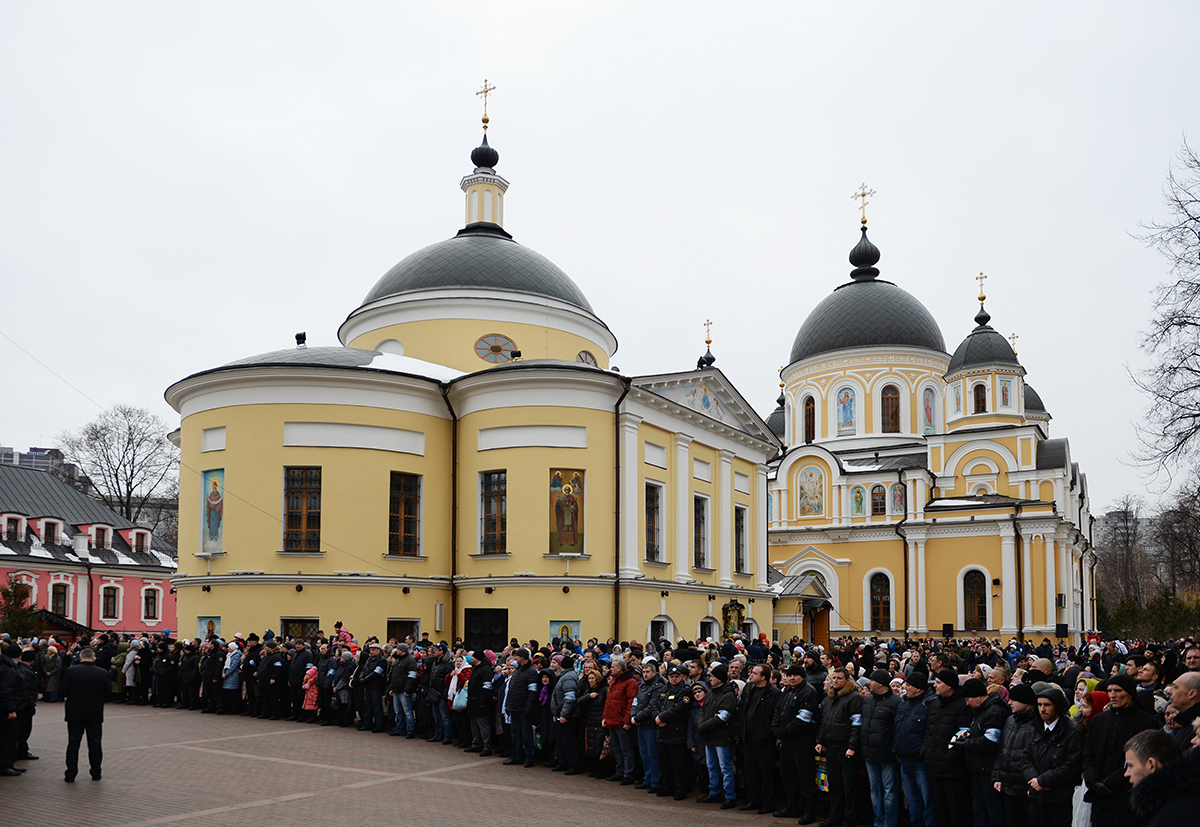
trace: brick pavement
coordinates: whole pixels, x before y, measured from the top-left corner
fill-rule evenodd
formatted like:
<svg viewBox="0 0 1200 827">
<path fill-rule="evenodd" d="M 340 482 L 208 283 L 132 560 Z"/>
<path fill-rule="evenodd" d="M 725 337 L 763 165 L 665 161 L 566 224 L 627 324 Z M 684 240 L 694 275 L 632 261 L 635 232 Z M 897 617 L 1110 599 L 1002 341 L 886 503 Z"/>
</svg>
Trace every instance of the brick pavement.
<svg viewBox="0 0 1200 827">
<path fill-rule="evenodd" d="M 61 704 L 39 704 L 30 744 L 40 760 L 20 763 L 29 770 L 20 778 L 0 778 L 0 799 L 6 812 L 59 813 L 54 818 L 74 827 L 148 827 L 155 825 L 227 827 L 274 825 L 452 825 L 456 827 L 558 827 L 564 817 L 603 821 L 634 819 L 651 826 L 685 820 L 688 825 L 784 824 L 793 822 L 717 809 L 691 800 L 677 802 L 585 776 L 567 777 L 540 767 L 503 766 L 497 757 L 484 758 L 442 745 L 330 727 L 118 705 L 105 708 L 103 780 L 94 782 L 87 774 L 86 742 L 81 751 L 79 777 L 73 785 L 63 782 L 66 731 Z"/>
</svg>

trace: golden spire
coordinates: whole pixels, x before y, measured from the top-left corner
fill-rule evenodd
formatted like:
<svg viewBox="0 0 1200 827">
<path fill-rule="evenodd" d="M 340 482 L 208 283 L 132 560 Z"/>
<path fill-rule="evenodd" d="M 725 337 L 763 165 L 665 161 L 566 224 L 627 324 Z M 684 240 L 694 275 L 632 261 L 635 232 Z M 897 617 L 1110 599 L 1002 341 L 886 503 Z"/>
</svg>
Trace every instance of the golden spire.
<svg viewBox="0 0 1200 827">
<path fill-rule="evenodd" d="M 986 298 L 983 288 L 983 283 L 989 277 L 981 271 L 977 277 L 973 277 L 979 282 L 980 291 L 978 299 L 982 305 Z"/>
<path fill-rule="evenodd" d="M 710 346 L 712 342 L 710 333 L 712 333 L 710 329 L 712 324 L 711 320 L 707 320 L 704 324 L 706 331 L 706 337 L 705 344 Z"/>
<path fill-rule="evenodd" d="M 482 118 L 483 130 L 486 133 L 488 127 L 489 119 L 487 112 L 487 97 L 490 92 L 495 91 L 496 87 L 488 85 L 487 79 L 485 79 L 483 87 L 481 90 L 475 93 L 478 96 L 483 95 L 483 114 Z"/>
<path fill-rule="evenodd" d="M 1009 340 L 1015 356 L 1017 355 L 1016 346 L 1016 341 L 1019 337 L 1017 333 L 1010 334 Z"/>
<path fill-rule="evenodd" d="M 856 192 L 851 196 L 852 200 L 861 200 L 860 206 L 862 213 L 861 223 L 864 225 L 868 222 L 865 213 L 865 208 L 868 202 L 868 199 L 874 196 L 876 192 L 868 187 L 864 182 Z"/>
</svg>

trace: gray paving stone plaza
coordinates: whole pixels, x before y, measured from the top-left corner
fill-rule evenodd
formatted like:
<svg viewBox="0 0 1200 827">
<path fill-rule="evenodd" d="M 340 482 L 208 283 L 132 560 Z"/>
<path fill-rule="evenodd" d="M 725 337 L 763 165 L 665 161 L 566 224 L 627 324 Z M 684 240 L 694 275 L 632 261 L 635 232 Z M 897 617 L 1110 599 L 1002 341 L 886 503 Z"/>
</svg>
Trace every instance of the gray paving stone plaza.
<svg viewBox="0 0 1200 827">
<path fill-rule="evenodd" d="M 684 823 L 691 825 L 779 822 L 771 818 L 717 810 L 694 802 L 655 798 L 635 789 L 583 776 L 566 777 L 541 767 L 502 766 L 500 758 L 482 758 L 453 747 L 338 728 L 119 705 L 105 707 L 103 780 L 93 781 L 87 772 L 86 743 L 81 750 L 79 778 L 71 785 L 63 781 L 67 735 L 62 704 L 39 704 L 29 748 L 41 759 L 17 764 L 29 770 L 22 778 L 0 778 L 0 798 L 5 813 L 0 823 L 42 823 L 46 818 L 75 827 L 150 827 L 154 825 L 194 825 L 208 827 L 273 824 L 332 825 L 486 825 L 490 827 L 558 825 L 566 818 L 602 823 L 630 819 L 649 825 Z"/>
</svg>

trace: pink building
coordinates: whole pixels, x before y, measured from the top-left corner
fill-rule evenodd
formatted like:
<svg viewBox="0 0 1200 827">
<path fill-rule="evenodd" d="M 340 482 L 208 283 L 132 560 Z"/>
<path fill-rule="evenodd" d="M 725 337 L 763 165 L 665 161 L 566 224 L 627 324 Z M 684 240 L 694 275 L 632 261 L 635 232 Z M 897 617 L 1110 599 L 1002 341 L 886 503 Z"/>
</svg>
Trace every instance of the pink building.
<svg viewBox="0 0 1200 827">
<path fill-rule="evenodd" d="M 149 530 L 128 521 L 103 505 L 42 471 L 0 464 L 0 581 L 7 582 L 9 575 L 30 585 L 36 607 L 98 632 L 123 633 L 159 631 L 165 628 L 177 633 L 175 598 L 169 580 L 177 568 L 173 548 L 158 548 Z"/>
</svg>

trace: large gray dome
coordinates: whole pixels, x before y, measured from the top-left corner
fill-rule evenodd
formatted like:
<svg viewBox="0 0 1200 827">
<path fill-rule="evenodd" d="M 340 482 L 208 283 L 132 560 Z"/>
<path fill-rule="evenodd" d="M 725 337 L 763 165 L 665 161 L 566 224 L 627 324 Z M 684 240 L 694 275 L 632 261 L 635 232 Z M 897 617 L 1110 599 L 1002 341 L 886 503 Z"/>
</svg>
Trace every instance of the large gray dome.
<svg viewBox="0 0 1200 827">
<path fill-rule="evenodd" d="M 543 256 L 517 243 L 498 224 L 476 223 L 466 227 L 454 237 L 418 250 L 391 268 L 376 284 L 363 301 L 364 306 L 380 299 L 403 294 L 439 290 L 466 289 L 485 290 L 541 296 L 570 304 L 594 317 L 594 312 L 580 289 L 563 271 Z"/>
<path fill-rule="evenodd" d="M 795 362 L 820 354 L 849 348 L 883 346 L 901 346 L 916 347 L 945 352 L 944 340 L 938 325 L 924 305 L 906 291 L 889 282 L 872 278 L 850 282 L 840 286 L 810 313 L 794 339 L 790 360 Z"/>
</svg>

